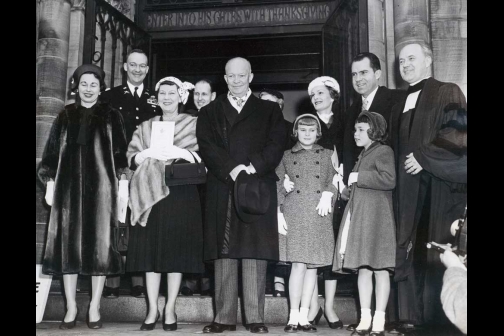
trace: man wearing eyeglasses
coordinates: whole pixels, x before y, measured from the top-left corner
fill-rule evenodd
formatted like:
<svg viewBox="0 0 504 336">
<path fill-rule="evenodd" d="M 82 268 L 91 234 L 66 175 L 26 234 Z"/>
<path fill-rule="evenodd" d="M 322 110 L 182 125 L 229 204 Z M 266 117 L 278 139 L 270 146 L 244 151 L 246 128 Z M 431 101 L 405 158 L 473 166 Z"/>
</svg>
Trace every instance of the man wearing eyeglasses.
<svg viewBox="0 0 504 336">
<path fill-rule="evenodd" d="M 143 83 L 149 69 L 148 62 L 148 58 L 144 51 L 137 49 L 133 49 L 127 56 L 127 60 L 124 64 L 124 69 L 127 75 L 127 83 L 113 88 L 102 93 L 102 100 L 108 100 L 113 107 L 119 110 L 124 120 L 127 143 L 131 141 L 133 133 L 140 124 L 156 115 L 156 102 L 154 93 L 150 93 Z M 117 298 L 119 295 L 120 276 L 108 277 L 103 293 L 104 298 Z M 145 298 L 145 289 L 142 276 L 132 275 L 132 284 L 131 295 L 138 298 Z M 129 219 L 129 210 L 127 216 Z"/>
</svg>

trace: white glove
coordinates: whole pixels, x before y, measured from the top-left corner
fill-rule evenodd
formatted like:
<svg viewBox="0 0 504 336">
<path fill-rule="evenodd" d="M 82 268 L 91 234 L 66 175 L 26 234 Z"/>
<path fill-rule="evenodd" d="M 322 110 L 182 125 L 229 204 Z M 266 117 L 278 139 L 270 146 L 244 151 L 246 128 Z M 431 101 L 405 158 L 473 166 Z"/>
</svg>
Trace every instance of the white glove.
<svg viewBox="0 0 504 336">
<path fill-rule="evenodd" d="M 54 193 L 54 181 L 49 181 L 47 182 L 45 198 L 46 203 L 50 206 L 52 206 Z"/>
<path fill-rule="evenodd" d="M 285 174 L 284 182 L 283 183 L 284 189 L 285 189 L 287 193 L 291 192 L 294 186 L 294 182 L 292 182 L 287 174 Z"/>
<path fill-rule="evenodd" d="M 278 214 L 277 212 L 278 222 L 278 233 L 284 235 L 288 234 L 287 233 L 287 224 L 284 217 L 283 213 L 279 212 Z"/>
<path fill-rule="evenodd" d="M 194 163 L 194 157 L 190 154 L 188 150 L 180 148 L 176 146 L 170 146 L 168 147 L 167 148 L 167 159 L 184 159 L 190 162 Z"/>
<path fill-rule="evenodd" d="M 169 152 L 168 147 L 150 147 L 138 153 L 135 157 L 135 162 L 138 166 L 139 165 L 146 159 L 150 157 L 158 160 L 165 161 L 170 157 L 168 156 Z"/>
<path fill-rule="evenodd" d="M 353 172 L 349 174 L 348 184 L 349 186 L 356 182 L 357 182 L 358 178 L 358 174 L 357 172 Z"/>
<path fill-rule="evenodd" d="M 235 181 L 239 173 L 243 170 L 245 170 L 249 175 L 249 173 L 246 166 L 242 164 L 241 164 L 237 166 L 229 173 L 234 182 Z"/>
<path fill-rule="evenodd" d="M 249 166 L 246 167 L 247 174 L 255 174 L 256 172 L 256 171 L 253 165 L 252 164 L 251 162 L 249 165 Z"/>
<path fill-rule="evenodd" d="M 118 199 L 118 220 L 123 223 L 125 223 L 129 195 L 128 180 L 120 180 L 119 182 Z"/>
<path fill-rule="evenodd" d="M 332 192 L 324 191 L 316 208 L 317 211 L 320 216 L 324 216 L 331 212 L 331 205 L 332 207 L 331 201 L 333 194 Z"/>
</svg>

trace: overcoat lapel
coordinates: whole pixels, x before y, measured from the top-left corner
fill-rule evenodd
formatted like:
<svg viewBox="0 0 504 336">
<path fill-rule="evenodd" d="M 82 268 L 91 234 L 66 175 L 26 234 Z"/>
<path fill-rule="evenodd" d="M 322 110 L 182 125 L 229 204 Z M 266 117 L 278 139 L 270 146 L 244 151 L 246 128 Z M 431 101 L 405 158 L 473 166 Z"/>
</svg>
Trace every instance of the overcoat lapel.
<svg viewBox="0 0 504 336">
<path fill-rule="evenodd" d="M 412 152 L 422 145 L 422 138 L 425 143 L 432 141 L 428 129 L 425 135 L 425 127 L 431 127 L 430 116 L 435 115 L 436 104 L 438 103 L 437 100 L 431 98 L 438 94 L 439 82 L 435 81 L 431 76 L 427 81 L 418 99 L 415 109 L 415 113 L 410 136 L 410 140 L 408 143 L 409 150 Z"/>
<path fill-rule="evenodd" d="M 243 120 L 253 113 L 257 108 L 257 102 L 258 98 L 251 94 L 251 95 L 247 100 L 243 108 L 240 113 L 236 116 L 234 123 L 235 124 Z"/>
<path fill-rule="evenodd" d="M 372 103 L 368 110 L 372 112 L 376 112 L 376 106 L 387 106 L 386 102 L 390 99 L 389 95 L 385 94 L 386 93 L 383 89 L 383 87 L 378 87 L 378 89 L 376 93 Z M 360 101 L 360 108 L 362 105 L 362 98 Z"/>
</svg>

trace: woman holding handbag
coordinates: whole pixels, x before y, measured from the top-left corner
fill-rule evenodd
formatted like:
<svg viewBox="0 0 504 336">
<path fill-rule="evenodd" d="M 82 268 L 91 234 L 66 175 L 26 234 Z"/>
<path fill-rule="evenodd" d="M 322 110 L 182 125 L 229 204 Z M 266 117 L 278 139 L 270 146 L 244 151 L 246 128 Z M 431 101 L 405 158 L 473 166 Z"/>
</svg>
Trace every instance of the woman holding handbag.
<svg viewBox="0 0 504 336">
<path fill-rule="evenodd" d="M 148 313 L 140 330 L 153 330 L 160 315 L 157 304 L 161 277 L 161 273 L 167 273 L 167 297 L 163 320 L 163 329 L 167 331 L 177 330 L 177 319 L 175 311 L 175 305 L 183 273 L 200 273 L 204 272 L 203 257 L 203 234 L 201 208 L 196 184 L 165 185 L 165 166 L 169 168 L 183 162 L 201 162 L 197 152 L 198 146 L 195 132 L 197 117 L 182 113 L 189 94 L 189 90 L 195 88 L 191 83 L 183 82 L 174 77 L 165 77 L 158 82 L 155 87 L 160 115 L 142 123 L 134 133 L 127 152 L 128 163 L 134 172 L 130 184 L 131 228 L 130 232 L 126 270 L 130 272 L 146 272 L 146 284 L 148 303 Z M 173 145 L 159 145 L 151 146 L 151 134 L 157 139 L 160 134 L 155 131 L 159 121 L 174 122 Z M 187 180 L 183 183 L 192 183 Z"/>
<path fill-rule="evenodd" d="M 78 93 L 74 104 L 67 105 L 58 115 L 53 124 L 42 160 L 38 170 L 38 176 L 47 186 L 45 199 L 48 205 L 52 206 L 48 227 L 42 272 L 46 274 L 62 274 L 67 310 L 59 329 L 70 329 L 75 327 L 78 313 L 76 298 L 76 290 L 78 275 L 90 275 L 92 284 L 91 300 L 87 315 L 88 328 L 101 329 L 100 302 L 106 275 L 120 275 L 124 268 L 117 247 L 116 229 L 118 225 L 117 210 L 118 180 L 123 173 L 127 173 L 126 149 L 127 145 L 123 120 L 119 111 L 99 99 L 101 93 L 106 87 L 104 80 L 105 72 L 95 65 L 87 64 L 80 66 L 74 71 L 71 87 L 72 91 Z"/>
</svg>

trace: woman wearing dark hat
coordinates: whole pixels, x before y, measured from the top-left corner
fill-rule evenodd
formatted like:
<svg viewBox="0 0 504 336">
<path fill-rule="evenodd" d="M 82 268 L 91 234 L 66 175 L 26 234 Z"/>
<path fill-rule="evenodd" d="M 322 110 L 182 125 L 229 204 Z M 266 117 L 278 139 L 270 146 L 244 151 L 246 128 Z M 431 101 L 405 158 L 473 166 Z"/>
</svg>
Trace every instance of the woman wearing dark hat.
<svg viewBox="0 0 504 336">
<path fill-rule="evenodd" d="M 383 116 L 374 112 L 364 111 L 358 117 L 355 124 L 354 138 L 358 147 L 364 147 L 356 164 L 349 176 L 348 183 L 351 187 L 350 198 L 345 209 L 335 248 L 332 271 L 343 272 L 350 270 L 358 273 L 358 287 L 361 310 L 360 323 L 351 335 L 372 335 L 377 336 L 384 335 L 385 313 L 390 290 L 390 276 L 389 272 L 393 272 L 395 267 L 396 245 L 395 225 L 392 201 L 392 193 L 396 183 L 396 175 L 393 150 L 384 143 L 387 137 L 386 129 L 387 125 Z M 372 318 L 371 314 L 371 305 L 373 290 L 373 274 L 375 278 L 376 309 Z"/>
<path fill-rule="evenodd" d="M 78 274 L 90 275 L 92 280 L 92 296 L 87 315 L 88 327 L 96 329 L 102 326 L 99 309 L 101 296 L 106 275 L 120 274 L 123 270 L 121 258 L 116 246 L 116 240 L 114 228 L 118 226 L 117 213 L 118 179 L 127 169 L 126 151 L 127 147 L 123 121 L 119 112 L 107 104 L 99 101 L 99 94 L 105 89 L 104 72 L 98 66 L 86 64 L 76 68 L 72 78 L 72 91 L 78 93 L 75 104 L 66 105 L 63 111 L 59 113 L 52 127 L 43 157 L 38 170 L 38 176 L 47 187 L 45 200 L 52 207 L 48 227 L 43 265 L 43 274 L 62 274 L 67 305 L 67 312 L 59 329 L 70 329 L 74 327 L 78 313 L 76 298 L 76 289 Z"/>
<path fill-rule="evenodd" d="M 153 330 L 160 315 L 158 308 L 158 300 L 161 277 L 162 273 L 167 273 L 167 296 L 163 319 L 163 330 L 168 331 L 177 330 L 177 317 L 175 311 L 175 306 L 182 278 L 182 273 L 200 273 L 204 272 L 203 255 L 203 232 L 200 200 L 196 184 L 165 186 L 165 165 L 170 164 L 179 159 L 178 163 L 189 161 L 194 163 L 201 160 L 196 152 L 199 150 L 196 137 L 196 127 L 197 117 L 182 112 L 190 91 L 194 86 L 188 82 L 181 82 L 177 77 L 164 77 L 155 86 L 160 114 L 142 123 L 134 133 L 128 148 L 127 156 L 131 169 L 135 171 L 131 179 L 130 196 L 131 220 L 132 227 L 130 232 L 126 270 L 133 272 L 146 272 L 146 284 L 148 303 L 148 313 L 139 330 Z M 174 123 L 173 145 L 159 146 L 151 146 L 151 135 L 156 123 L 161 121 Z"/>
</svg>

